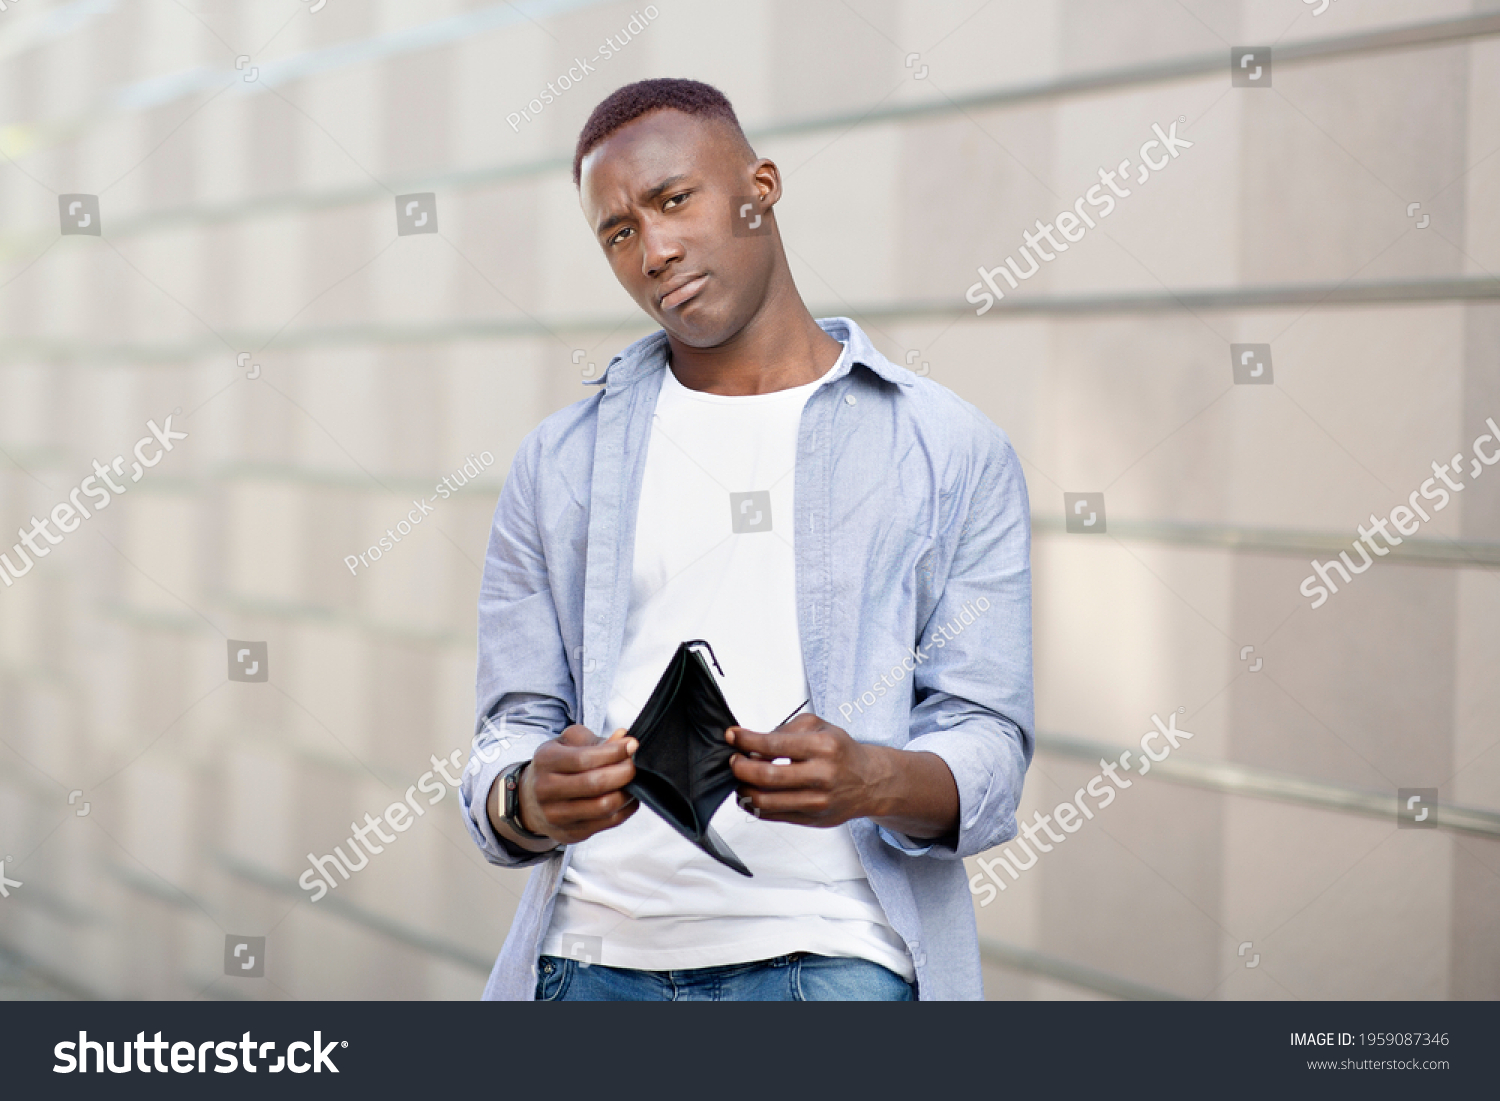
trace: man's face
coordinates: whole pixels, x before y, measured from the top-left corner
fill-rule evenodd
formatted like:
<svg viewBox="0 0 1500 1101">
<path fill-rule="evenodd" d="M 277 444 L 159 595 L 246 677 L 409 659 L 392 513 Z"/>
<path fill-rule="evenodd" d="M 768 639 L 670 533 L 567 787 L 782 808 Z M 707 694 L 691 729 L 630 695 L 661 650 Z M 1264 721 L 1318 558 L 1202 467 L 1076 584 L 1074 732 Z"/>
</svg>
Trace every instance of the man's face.
<svg viewBox="0 0 1500 1101">
<path fill-rule="evenodd" d="M 589 152 L 581 166 L 580 203 L 619 282 L 637 303 L 674 338 L 691 347 L 717 347 L 731 338 L 747 324 L 764 300 L 774 265 L 774 249 L 769 235 L 735 235 L 736 202 L 757 201 L 754 212 L 769 220 L 769 206 L 780 194 L 774 169 L 756 171 L 770 162 L 755 161 L 729 128 L 673 109 L 658 109 L 631 121 Z"/>
</svg>

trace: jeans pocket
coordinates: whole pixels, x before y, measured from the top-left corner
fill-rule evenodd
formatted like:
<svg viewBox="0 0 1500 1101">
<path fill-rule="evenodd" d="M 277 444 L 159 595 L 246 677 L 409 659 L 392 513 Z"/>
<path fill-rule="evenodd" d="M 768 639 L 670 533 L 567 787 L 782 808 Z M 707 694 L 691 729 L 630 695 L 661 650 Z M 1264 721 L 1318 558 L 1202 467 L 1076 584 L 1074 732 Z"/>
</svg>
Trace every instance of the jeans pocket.
<svg viewBox="0 0 1500 1101">
<path fill-rule="evenodd" d="M 915 1001 L 915 988 L 897 974 L 880 965 L 859 958 L 829 957 L 809 954 L 794 964 L 793 1000 L 807 1001 Z"/>
<path fill-rule="evenodd" d="M 570 984 L 576 965 L 575 961 L 549 956 L 540 956 L 537 966 L 537 983 L 534 999 L 544 1001 L 562 1000 Z"/>
</svg>

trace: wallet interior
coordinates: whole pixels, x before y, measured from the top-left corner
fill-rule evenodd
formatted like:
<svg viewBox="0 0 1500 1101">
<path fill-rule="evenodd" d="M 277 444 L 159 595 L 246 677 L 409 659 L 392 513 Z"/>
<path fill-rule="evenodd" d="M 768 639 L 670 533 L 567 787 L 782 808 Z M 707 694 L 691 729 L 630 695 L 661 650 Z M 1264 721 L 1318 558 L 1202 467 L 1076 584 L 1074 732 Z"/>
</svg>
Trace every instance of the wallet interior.
<svg viewBox="0 0 1500 1101">
<path fill-rule="evenodd" d="M 627 789 L 691 841 L 724 864 L 747 876 L 751 874 L 709 825 L 714 813 L 737 785 L 728 761 L 735 751 L 724 738 L 725 729 L 738 724 L 704 658 L 694 647 L 702 642 L 682 643 L 629 732 L 639 743 L 635 758 L 636 776 Z"/>
</svg>

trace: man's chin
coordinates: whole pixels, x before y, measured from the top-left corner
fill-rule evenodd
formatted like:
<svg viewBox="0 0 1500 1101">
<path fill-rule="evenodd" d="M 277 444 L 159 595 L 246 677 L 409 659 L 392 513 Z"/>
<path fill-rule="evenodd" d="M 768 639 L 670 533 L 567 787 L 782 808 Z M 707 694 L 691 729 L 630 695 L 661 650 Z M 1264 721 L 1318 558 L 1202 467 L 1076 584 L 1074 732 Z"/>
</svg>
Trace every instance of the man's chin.
<svg viewBox="0 0 1500 1101">
<path fill-rule="evenodd" d="M 693 309 L 690 301 L 682 311 L 672 311 L 667 317 L 657 316 L 656 320 L 673 340 L 686 346 L 696 348 L 710 348 L 722 345 L 734 337 L 743 326 L 708 309 Z"/>
</svg>

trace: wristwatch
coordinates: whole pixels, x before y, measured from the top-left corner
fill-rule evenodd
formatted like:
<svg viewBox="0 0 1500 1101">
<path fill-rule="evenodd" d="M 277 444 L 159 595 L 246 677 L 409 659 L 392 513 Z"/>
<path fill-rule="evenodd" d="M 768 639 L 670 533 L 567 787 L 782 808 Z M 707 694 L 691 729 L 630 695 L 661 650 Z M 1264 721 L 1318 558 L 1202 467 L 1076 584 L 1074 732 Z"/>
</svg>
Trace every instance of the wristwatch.
<svg viewBox="0 0 1500 1101">
<path fill-rule="evenodd" d="M 551 841 L 548 836 L 530 831 L 522 824 L 520 805 L 520 788 L 522 771 L 531 763 L 528 759 L 509 766 L 501 773 L 500 778 L 503 788 L 502 820 L 519 836 L 525 839 L 535 841 Z"/>
</svg>

